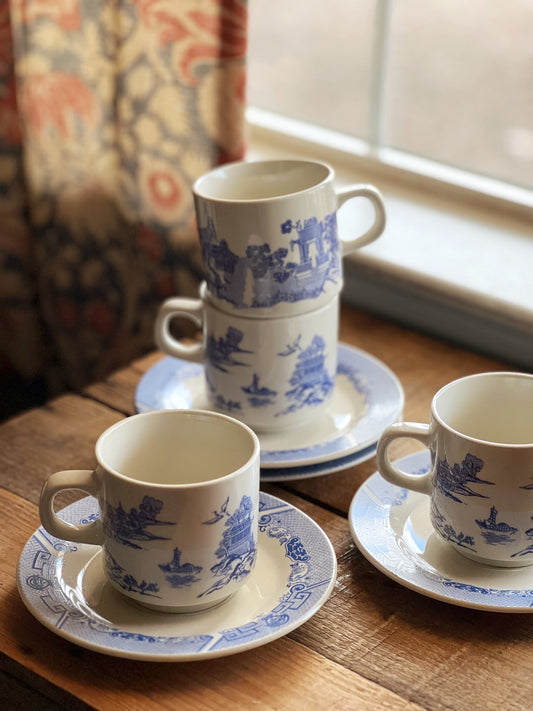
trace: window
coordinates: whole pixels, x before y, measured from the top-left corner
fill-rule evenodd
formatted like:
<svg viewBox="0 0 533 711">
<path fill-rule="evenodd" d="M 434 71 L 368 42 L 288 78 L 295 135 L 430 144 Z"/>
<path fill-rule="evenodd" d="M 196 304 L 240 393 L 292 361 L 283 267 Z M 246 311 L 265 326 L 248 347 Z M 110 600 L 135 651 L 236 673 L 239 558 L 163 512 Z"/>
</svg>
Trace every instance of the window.
<svg viewBox="0 0 533 711">
<path fill-rule="evenodd" d="M 298 153 L 332 163 L 344 182 L 374 182 L 385 194 L 389 222 L 384 236 L 345 261 L 345 297 L 354 304 L 528 368 L 533 368 L 533 67 L 533 0 L 515 0 L 511 3 L 476 0 L 328 0 L 253 0 L 249 5 L 248 115 L 252 131 L 252 157 Z"/>
<path fill-rule="evenodd" d="M 533 25 L 533 0 L 515 0 L 511 3 L 476 0 L 331 0 L 322 3 L 309 0 L 253 0 L 250 5 L 249 105 L 360 139 L 374 147 L 387 147 L 533 190 L 533 43 L 530 36 Z"/>
</svg>

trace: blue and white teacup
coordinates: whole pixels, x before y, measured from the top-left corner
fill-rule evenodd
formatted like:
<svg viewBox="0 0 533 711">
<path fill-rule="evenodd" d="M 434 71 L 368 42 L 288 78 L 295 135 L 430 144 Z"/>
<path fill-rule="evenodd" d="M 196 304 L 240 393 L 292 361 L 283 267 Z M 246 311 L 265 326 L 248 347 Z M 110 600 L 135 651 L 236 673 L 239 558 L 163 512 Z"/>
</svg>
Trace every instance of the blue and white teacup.
<svg viewBox="0 0 533 711">
<path fill-rule="evenodd" d="M 233 163 L 216 169 L 199 178 L 193 186 L 193 192 L 205 277 L 213 302 L 219 309 L 248 317 L 268 318 L 289 316 L 320 308 L 343 289 L 342 257 L 378 238 L 384 230 L 386 220 L 383 199 L 376 188 L 366 185 L 356 185 L 340 190 L 334 189 L 334 170 L 322 163 L 298 159 Z M 352 198 L 363 198 L 370 202 L 374 213 L 372 226 L 356 235 L 337 234 L 337 210 Z M 364 200 L 354 201 L 352 206 L 363 204 Z"/>
<path fill-rule="evenodd" d="M 52 535 L 63 540 L 102 546 L 104 571 L 108 582 L 122 594 L 157 611 L 190 612 L 212 607 L 237 591 L 247 580 L 255 565 L 257 554 L 260 446 L 257 436 L 245 425 L 225 415 L 197 410 L 162 410 L 131 416 L 108 428 L 97 441 L 95 450 L 97 463 L 95 469 L 56 472 L 45 481 L 40 500 L 40 515 L 43 527 Z M 92 522 L 80 521 L 79 525 L 68 524 L 54 512 L 53 503 L 56 494 L 67 489 L 80 489 L 97 497 L 100 509 L 100 518 Z"/>
<path fill-rule="evenodd" d="M 257 431 L 279 430 L 305 424 L 319 415 L 328 405 L 333 396 L 337 362 L 339 297 L 335 296 L 320 308 L 294 317 L 254 319 L 228 313 L 217 308 L 204 283 L 200 287 L 200 299 L 175 297 L 167 299 L 160 307 L 155 326 L 155 339 L 159 348 L 171 356 L 185 360 L 203 363 L 207 393 L 210 407 L 239 419 Z M 202 342 L 189 343 L 176 339 L 171 332 L 170 325 L 173 318 L 185 318 L 194 322 L 203 332 Z"/>
<path fill-rule="evenodd" d="M 430 496 L 430 514 L 432 525 L 439 537 L 464 556 L 477 562 L 504 567 L 533 565 L 533 375 L 508 372 L 490 372 L 469 376 L 452 382 L 440 390 L 432 400 L 430 425 L 403 423 L 392 425 L 385 430 L 378 443 L 377 458 L 379 472 L 389 483 Z M 411 474 L 402 471 L 390 460 L 389 447 L 398 438 L 418 439 L 430 449 L 432 466 L 427 473 Z"/>
</svg>

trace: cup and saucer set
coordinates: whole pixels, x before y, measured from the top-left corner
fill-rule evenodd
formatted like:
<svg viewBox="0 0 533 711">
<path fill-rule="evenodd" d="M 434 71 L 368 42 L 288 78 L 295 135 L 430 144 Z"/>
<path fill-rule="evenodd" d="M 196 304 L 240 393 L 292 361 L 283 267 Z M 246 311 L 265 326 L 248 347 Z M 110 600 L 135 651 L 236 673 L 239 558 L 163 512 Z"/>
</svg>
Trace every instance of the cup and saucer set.
<svg viewBox="0 0 533 711">
<path fill-rule="evenodd" d="M 155 325 L 155 342 L 166 355 L 141 378 L 135 393 L 136 414 L 113 425 L 100 436 L 95 447 L 96 469 L 55 472 L 44 484 L 40 502 L 41 524 L 22 550 L 17 573 L 19 592 L 29 611 L 51 631 L 81 646 L 114 656 L 153 661 L 191 661 L 229 655 L 270 642 L 303 624 L 327 601 L 336 581 L 336 557 L 328 536 L 313 520 L 295 507 L 260 490 L 260 483 L 328 475 L 377 455 L 379 470 L 354 494 L 348 519 L 356 546 L 379 569 L 408 588 L 455 604 L 493 610 L 525 612 L 533 610 L 533 523 L 533 437 L 518 425 L 533 397 L 533 379 L 501 385 L 502 415 L 491 425 L 487 400 L 494 391 L 493 383 L 453 389 L 433 402 L 431 426 L 400 424 L 405 397 L 399 380 L 389 368 L 369 354 L 337 341 L 343 256 L 379 237 L 385 226 L 384 202 L 375 187 L 358 185 L 335 191 L 332 170 L 322 163 L 289 160 L 229 164 L 200 177 L 193 189 L 205 277 L 198 298 L 173 297 L 161 304 Z M 375 220 L 368 231 L 351 239 L 337 234 L 336 211 L 356 196 L 366 198 L 374 208 Z M 386 451 L 391 440 L 400 435 L 422 440 L 430 450 L 392 465 Z M 190 343 L 172 335 L 173 319 L 190 319 L 201 332 L 201 339 Z M 53 507 L 54 495 L 66 489 L 80 489 L 89 495 L 56 512 Z M 480 426 L 471 433 L 458 414 L 466 409 Z M 514 455 L 512 481 L 498 472 Z M 509 419 L 505 443 L 499 445 L 496 432 Z"/>
<path fill-rule="evenodd" d="M 205 278 L 198 299 L 170 298 L 161 306 L 155 328 L 155 343 L 168 355 L 147 372 L 136 389 L 135 403 L 138 413 L 163 408 L 212 408 L 241 420 L 257 431 L 261 444 L 261 478 L 265 481 L 284 481 L 328 474 L 374 457 L 378 438 L 386 426 L 402 416 L 404 396 L 400 382 L 389 368 L 368 353 L 338 341 L 339 300 L 342 287 L 342 257 L 381 236 L 385 225 L 385 210 L 381 196 L 374 187 L 355 185 L 337 192 L 333 186 L 333 172 L 327 165 L 306 161 L 268 161 L 227 166 L 201 177 L 193 189 Z M 336 213 L 343 204 L 356 198 L 363 198 L 374 207 L 375 221 L 363 235 L 338 235 Z M 191 346 L 172 337 L 172 320 L 189 319 L 202 331 L 202 341 Z"/>
</svg>

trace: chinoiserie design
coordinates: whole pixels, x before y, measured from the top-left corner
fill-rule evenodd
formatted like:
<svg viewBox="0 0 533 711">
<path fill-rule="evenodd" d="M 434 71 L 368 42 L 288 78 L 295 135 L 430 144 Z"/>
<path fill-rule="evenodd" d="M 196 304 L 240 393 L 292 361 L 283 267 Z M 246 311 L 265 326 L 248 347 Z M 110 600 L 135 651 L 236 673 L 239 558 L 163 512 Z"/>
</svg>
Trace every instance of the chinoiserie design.
<svg viewBox="0 0 533 711">
<path fill-rule="evenodd" d="M 328 373 L 326 367 L 326 343 L 321 336 L 315 335 L 307 348 L 298 352 L 297 358 L 293 373 L 289 381 L 291 388 L 284 394 L 290 402 L 288 407 L 277 415 L 289 413 L 304 407 L 321 404 L 334 387 L 334 376 Z"/>
<path fill-rule="evenodd" d="M 228 372 L 228 368 L 232 366 L 242 366 L 248 364 L 236 358 L 234 354 L 251 354 L 251 351 L 241 348 L 240 345 L 244 337 L 243 331 L 234 327 L 229 327 L 225 335 L 216 339 L 213 335 L 208 335 L 206 346 L 207 357 L 212 365 L 216 368 L 224 372 Z"/>
<path fill-rule="evenodd" d="M 92 592 L 96 587 L 99 591 L 104 580 L 99 553 L 93 554 L 91 546 L 69 544 L 51 537 L 41 527 L 29 540 L 22 554 L 20 579 L 24 597 L 31 610 L 45 618 L 51 629 L 84 646 L 98 645 L 103 651 L 151 660 L 154 654 L 167 660 L 186 660 L 224 655 L 262 644 L 281 636 L 310 618 L 328 598 L 335 580 L 336 560 L 330 542 L 316 524 L 297 509 L 276 498 L 260 492 L 259 497 L 260 518 L 259 545 L 268 547 L 269 554 L 258 558 L 254 585 L 248 588 L 226 609 L 228 616 L 208 611 L 187 616 L 187 625 L 183 626 L 176 615 L 164 615 L 165 625 L 161 625 L 159 616 L 141 606 L 127 606 L 130 611 L 138 610 L 140 624 L 135 628 L 124 624 L 122 596 L 110 596 L 103 615 L 99 606 L 101 598 Z M 98 516 L 96 499 L 88 497 L 67 507 L 66 520 L 76 523 L 89 517 Z M 205 517 L 214 527 L 232 528 L 224 524 L 230 517 L 231 501 L 229 500 Z M 87 552 L 94 556 L 87 565 Z"/>
<path fill-rule="evenodd" d="M 219 510 L 214 512 L 213 518 L 204 522 L 205 525 L 217 525 L 220 521 L 224 521 L 224 528 L 219 546 L 214 554 L 218 562 L 210 568 L 217 579 L 210 588 L 200 593 L 197 597 L 202 597 L 227 586 L 230 582 L 240 580 L 248 575 L 254 567 L 257 555 L 257 546 L 253 526 L 254 520 L 252 499 L 244 494 L 238 507 L 231 515 L 228 511 L 229 498 L 226 500 Z"/>
<path fill-rule="evenodd" d="M 498 511 L 495 506 L 491 506 L 489 516 L 485 519 L 476 519 L 476 523 L 481 530 L 481 533 L 486 543 L 491 544 L 510 543 L 515 541 L 518 529 L 503 521 L 497 521 Z"/>
<path fill-rule="evenodd" d="M 518 558 L 530 555 L 533 555 L 533 527 L 526 530 L 525 533 L 527 539 L 532 542 L 522 550 L 512 555 L 513 558 Z M 532 522 L 533 521 L 533 517 L 531 517 Z"/>
<path fill-rule="evenodd" d="M 470 496 L 488 498 L 486 495 L 470 489 L 470 484 L 483 484 L 490 485 L 494 483 L 480 479 L 477 475 L 483 467 L 484 462 L 480 459 L 471 454 L 467 454 L 465 458 L 461 464 L 455 463 L 451 466 L 445 459 L 438 461 L 437 468 L 436 489 L 448 497 L 457 502 L 461 502 L 460 496 Z"/>
<path fill-rule="evenodd" d="M 434 501 L 431 502 L 431 514 L 434 527 L 444 539 L 461 547 L 468 548 L 475 552 L 475 544 L 474 537 L 463 532 L 456 531 L 452 525 L 448 522 L 446 518 L 439 510 Z"/>
<path fill-rule="evenodd" d="M 156 597 L 161 598 L 158 594 L 160 590 L 158 583 L 153 581 L 149 582 L 145 580 L 138 580 L 130 573 L 123 568 L 111 554 L 107 549 L 104 549 L 105 566 L 109 576 L 113 582 L 126 592 L 132 592 L 143 596 Z"/>
<path fill-rule="evenodd" d="M 295 412 L 300 409 L 320 405 L 332 393 L 335 383 L 335 373 L 328 372 L 327 365 L 328 354 L 324 338 L 315 333 L 307 344 L 303 344 L 301 334 L 276 355 L 275 358 L 292 359 L 293 363 L 289 372 L 289 377 L 283 390 L 275 389 L 258 373 L 242 366 L 252 367 L 255 352 L 240 346 L 245 334 L 231 327 L 223 337 L 210 337 L 209 354 L 209 362 L 213 369 L 228 373 L 231 368 L 232 378 L 228 385 L 232 389 L 229 393 L 216 392 L 209 369 L 206 370 L 206 382 L 214 398 L 216 407 L 229 414 L 239 413 L 243 408 L 244 399 L 249 407 L 258 409 L 273 405 L 277 410 L 273 416 L 278 417 Z M 237 377 L 242 367 L 242 378 Z M 218 390 L 223 386 L 219 381 Z"/>
<path fill-rule="evenodd" d="M 202 570 L 202 566 L 198 566 L 187 562 L 181 563 L 181 557 L 182 553 L 177 546 L 173 552 L 173 557 L 171 561 L 163 564 L 159 564 L 159 568 L 165 573 L 165 578 L 172 588 L 181 588 L 189 586 L 200 581 L 198 575 Z"/>
<path fill-rule="evenodd" d="M 484 493 L 473 488 L 473 486 L 491 487 L 495 484 L 478 476 L 484 466 L 484 461 L 469 452 L 462 462 L 450 465 L 446 459 L 437 461 L 436 496 L 431 499 L 431 515 L 434 527 L 444 539 L 460 547 L 476 552 L 476 546 L 483 544 L 493 546 L 503 546 L 516 544 L 523 536 L 532 543 L 523 549 L 511 555 L 512 559 L 533 554 L 533 529 L 533 527 L 521 533 L 518 527 L 511 524 L 490 500 L 490 489 L 486 489 Z M 467 532 L 455 530 L 442 510 L 447 499 L 461 505 L 465 497 L 476 497 L 489 500 L 485 513 L 475 519 L 476 530 Z"/>
<path fill-rule="evenodd" d="M 163 503 L 159 500 L 149 496 L 145 496 L 139 506 L 126 511 L 120 502 L 116 507 L 108 505 L 103 524 L 106 537 L 135 549 L 140 549 L 143 542 L 158 540 L 168 540 L 167 537 L 159 536 L 147 529 L 154 527 L 174 525 L 174 522 L 162 521 L 157 518 L 163 507 Z"/>
<path fill-rule="evenodd" d="M 272 250 L 269 244 L 257 236 L 255 244 L 248 244 L 243 255 L 236 254 L 229 247 L 226 240 L 219 238 L 212 220 L 208 221 L 207 226 L 200 228 L 201 241 L 208 288 L 215 297 L 226 301 L 237 308 L 268 308 L 284 302 L 292 303 L 306 299 L 314 299 L 322 293 L 326 282 L 341 283 L 341 268 L 336 227 L 336 214 L 332 213 L 319 220 L 315 217 L 294 221 L 288 218 L 280 227 L 280 233 L 287 236 L 287 246 Z"/>
<path fill-rule="evenodd" d="M 198 598 L 218 590 L 234 581 L 240 580 L 251 572 L 255 564 L 257 553 L 256 540 L 253 530 L 253 502 L 249 496 L 244 495 L 238 507 L 232 513 L 228 511 L 229 496 L 208 520 L 203 521 L 203 525 L 215 525 L 222 521 L 224 527 L 220 541 L 214 555 L 217 561 L 210 571 L 215 574 L 216 581 L 210 588 L 198 593 Z M 147 529 L 151 526 L 175 526 L 178 522 L 161 521 L 157 517 L 163 506 L 161 501 L 145 496 L 139 506 L 126 512 L 120 502 L 117 507 L 108 506 L 107 517 L 105 524 L 107 534 L 112 540 L 136 549 L 143 549 L 142 542 L 171 539 L 155 535 Z M 195 562 L 182 560 L 182 552 L 177 546 L 173 549 L 171 559 L 162 561 L 157 567 L 164 573 L 164 581 L 173 588 L 185 588 L 202 581 L 201 573 L 204 568 Z M 124 590 L 144 595 L 159 596 L 161 582 L 136 580 L 106 549 L 105 556 L 106 566 L 114 582 Z"/>
</svg>

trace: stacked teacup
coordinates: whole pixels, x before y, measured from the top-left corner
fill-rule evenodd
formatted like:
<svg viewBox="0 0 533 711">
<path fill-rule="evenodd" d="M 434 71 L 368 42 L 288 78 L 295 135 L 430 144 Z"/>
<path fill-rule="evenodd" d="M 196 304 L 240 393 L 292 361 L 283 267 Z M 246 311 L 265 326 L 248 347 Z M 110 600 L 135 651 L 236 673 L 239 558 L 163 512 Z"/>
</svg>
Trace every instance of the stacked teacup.
<svg viewBox="0 0 533 711">
<path fill-rule="evenodd" d="M 385 228 L 385 210 L 380 193 L 372 186 L 358 185 L 335 191 L 333 169 L 322 163 L 297 160 L 280 160 L 235 163 L 213 170 L 196 181 L 193 190 L 205 277 L 198 299 L 170 298 L 161 305 L 155 328 L 156 342 L 164 352 L 181 359 L 203 363 L 210 407 L 237 418 L 259 432 L 294 428 L 314 420 L 328 405 L 333 395 L 337 363 L 339 303 L 342 286 L 342 256 L 378 238 Z M 337 210 L 347 201 L 358 196 L 368 199 L 375 209 L 374 223 L 365 233 L 351 239 L 340 239 L 337 230 Z M 192 345 L 173 338 L 170 328 L 172 318 L 187 317 L 203 330 L 203 340 Z"/>
</svg>

